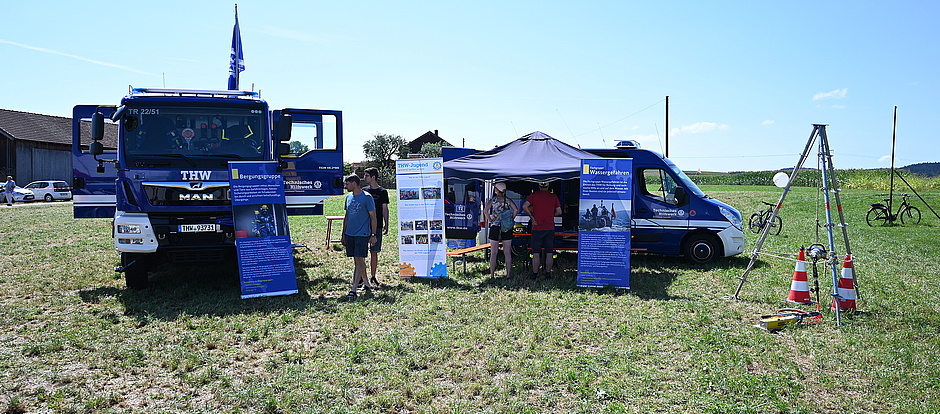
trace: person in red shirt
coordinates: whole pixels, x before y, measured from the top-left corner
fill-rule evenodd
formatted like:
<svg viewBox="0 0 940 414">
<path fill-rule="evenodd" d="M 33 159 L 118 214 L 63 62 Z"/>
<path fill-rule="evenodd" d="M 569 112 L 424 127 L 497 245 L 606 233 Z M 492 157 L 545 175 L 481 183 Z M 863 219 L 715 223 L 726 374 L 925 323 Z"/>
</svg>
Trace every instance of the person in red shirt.
<svg viewBox="0 0 940 414">
<path fill-rule="evenodd" d="M 538 183 L 539 189 L 528 196 L 522 207 L 525 212 L 530 216 L 532 233 L 530 241 L 530 246 L 532 250 L 532 273 L 530 278 L 537 279 L 539 271 L 542 251 L 546 254 L 545 265 L 545 277 L 550 279 L 553 265 L 553 245 L 555 233 L 554 217 L 563 214 L 558 197 L 549 191 L 549 184 L 546 180 Z"/>
</svg>

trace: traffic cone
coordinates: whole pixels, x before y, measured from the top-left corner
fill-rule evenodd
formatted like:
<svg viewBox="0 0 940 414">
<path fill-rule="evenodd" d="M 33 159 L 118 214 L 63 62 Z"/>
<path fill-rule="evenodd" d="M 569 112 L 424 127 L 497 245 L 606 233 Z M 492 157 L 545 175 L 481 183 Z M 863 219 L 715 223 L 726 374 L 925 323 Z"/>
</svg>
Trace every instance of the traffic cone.
<svg viewBox="0 0 940 414">
<path fill-rule="evenodd" d="M 847 254 L 843 265 L 841 277 L 839 280 L 837 291 L 838 297 L 834 299 L 831 308 L 835 310 L 838 302 L 838 310 L 856 310 L 856 294 L 854 284 L 854 272 L 851 255 Z"/>
<path fill-rule="evenodd" d="M 810 297 L 805 259 L 805 249 L 801 246 L 798 256 L 791 285 L 789 296 L 787 300 L 791 302 L 803 304 L 809 304 L 813 303 Z"/>
</svg>

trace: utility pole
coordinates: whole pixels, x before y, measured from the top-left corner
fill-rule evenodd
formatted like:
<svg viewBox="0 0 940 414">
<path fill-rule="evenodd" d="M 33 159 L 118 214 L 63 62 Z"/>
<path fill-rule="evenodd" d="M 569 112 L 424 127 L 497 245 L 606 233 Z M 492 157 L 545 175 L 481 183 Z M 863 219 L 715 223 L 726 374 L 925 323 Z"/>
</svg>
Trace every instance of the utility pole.
<svg viewBox="0 0 940 414">
<path fill-rule="evenodd" d="M 668 158 L 669 156 L 669 96 L 666 96 L 665 101 L 665 157 Z"/>
<path fill-rule="evenodd" d="M 893 193 L 893 188 L 895 165 L 895 154 L 896 138 L 897 116 L 897 106 L 895 106 L 894 109 L 893 127 L 892 138 L 891 161 L 891 166 L 889 182 L 890 182 L 889 187 L 888 211 L 889 217 L 892 213 Z"/>
</svg>

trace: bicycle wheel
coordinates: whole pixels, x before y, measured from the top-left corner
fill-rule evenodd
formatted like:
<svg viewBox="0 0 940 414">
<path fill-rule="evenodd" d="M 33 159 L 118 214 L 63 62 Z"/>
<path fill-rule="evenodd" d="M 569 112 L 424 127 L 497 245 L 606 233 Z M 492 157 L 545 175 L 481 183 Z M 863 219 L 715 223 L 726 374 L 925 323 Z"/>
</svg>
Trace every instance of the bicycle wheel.
<svg viewBox="0 0 940 414">
<path fill-rule="evenodd" d="M 908 206 L 905 210 L 901 212 L 900 217 L 902 224 L 919 224 L 921 218 L 921 214 L 918 208 L 912 206 Z"/>
<path fill-rule="evenodd" d="M 775 216 L 773 221 L 772 222 L 768 221 L 771 228 L 768 233 L 774 235 L 779 235 L 783 225 L 782 220 L 780 216 Z"/>
<path fill-rule="evenodd" d="M 873 208 L 868 211 L 866 217 L 866 221 L 869 226 L 885 226 L 889 223 L 888 216 L 886 209 L 882 208 Z"/>
<path fill-rule="evenodd" d="M 748 227 L 750 231 L 756 234 L 760 232 L 761 228 L 762 220 L 762 213 L 753 213 L 750 217 L 748 223 Z"/>
</svg>

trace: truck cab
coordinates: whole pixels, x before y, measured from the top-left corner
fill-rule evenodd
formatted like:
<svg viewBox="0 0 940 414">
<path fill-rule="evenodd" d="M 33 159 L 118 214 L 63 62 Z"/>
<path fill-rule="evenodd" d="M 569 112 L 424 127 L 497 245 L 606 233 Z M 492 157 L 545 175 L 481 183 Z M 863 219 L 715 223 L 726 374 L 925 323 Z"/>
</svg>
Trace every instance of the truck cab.
<svg viewBox="0 0 940 414">
<path fill-rule="evenodd" d="M 228 172 L 228 161 L 278 161 L 284 175 L 288 214 L 322 214 L 324 198 L 342 193 L 342 115 L 340 111 L 303 109 L 271 110 L 257 92 L 137 88 L 124 97 L 119 105 L 79 105 L 73 108 L 73 182 L 74 214 L 76 218 L 112 217 L 114 246 L 121 255 L 122 267 L 129 287 L 146 287 L 148 271 L 166 261 L 176 263 L 211 263 L 234 258 L 234 232 Z M 105 153 L 101 140 L 107 129 L 116 134 L 116 149 Z"/>
</svg>

